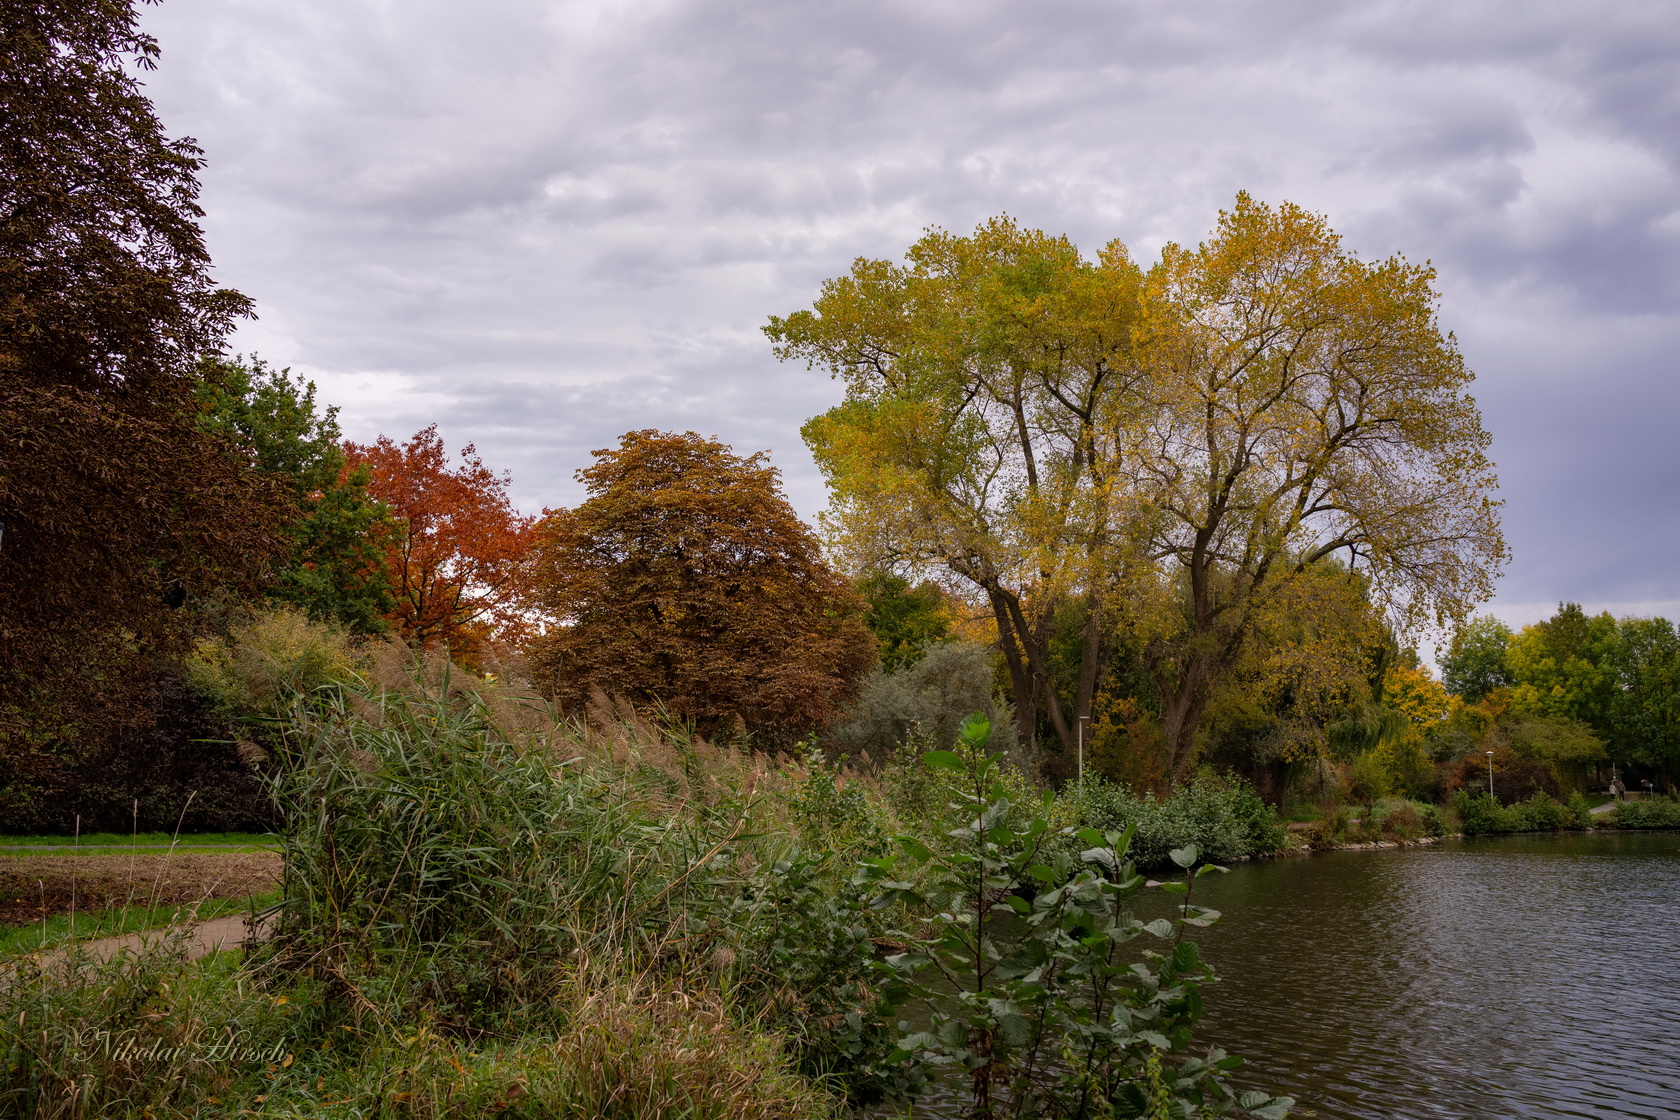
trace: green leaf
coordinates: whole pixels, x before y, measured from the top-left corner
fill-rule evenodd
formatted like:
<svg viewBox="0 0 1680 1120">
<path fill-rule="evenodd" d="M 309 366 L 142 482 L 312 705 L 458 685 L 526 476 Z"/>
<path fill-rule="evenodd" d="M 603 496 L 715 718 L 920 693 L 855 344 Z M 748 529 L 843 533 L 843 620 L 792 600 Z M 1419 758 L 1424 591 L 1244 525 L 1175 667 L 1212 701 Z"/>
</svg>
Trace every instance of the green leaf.
<svg viewBox="0 0 1680 1120">
<path fill-rule="evenodd" d="M 908 836 L 899 836 L 896 841 L 906 853 L 919 862 L 924 862 L 930 859 L 932 854 L 925 844 L 914 837 Z"/>
<path fill-rule="evenodd" d="M 1174 926 L 1168 919 L 1158 918 L 1146 924 L 1143 928 L 1158 938 L 1169 939 L 1174 935 Z"/>
<path fill-rule="evenodd" d="M 923 762 L 930 767 L 949 771 L 962 772 L 965 768 L 961 759 L 955 752 L 949 751 L 938 750 L 925 753 L 922 757 Z"/>
<path fill-rule="evenodd" d="M 1013 1046 L 1021 1046 L 1030 1040 L 1032 1032 L 1030 1024 L 1027 1019 L 1018 1014 L 1003 1014 L 998 1017 L 998 1028 L 1005 1041 Z"/>
<path fill-rule="evenodd" d="M 1194 843 L 1180 848 L 1173 849 L 1168 853 L 1173 862 L 1182 868 L 1189 868 L 1194 865 L 1197 860 L 1199 853 L 1198 847 Z"/>
<path fill-rule="evenodd" d="M 1111 870 L 1118 870 L 1118 862 L 1113 852 L 1104 847 L 1097 847 L 1081 852 L 1081 859 L 1086 862 L 1099 864 Z"/>
<path fill-rule="evenodd" d="M 968 716 L 963 722 L 959 730 L 959 736 L 963 743 L 977 750 L 985 747 L 991 736 L 991 727 L 989 719 L 981 712 L 977 711 Z"/>
</svg>

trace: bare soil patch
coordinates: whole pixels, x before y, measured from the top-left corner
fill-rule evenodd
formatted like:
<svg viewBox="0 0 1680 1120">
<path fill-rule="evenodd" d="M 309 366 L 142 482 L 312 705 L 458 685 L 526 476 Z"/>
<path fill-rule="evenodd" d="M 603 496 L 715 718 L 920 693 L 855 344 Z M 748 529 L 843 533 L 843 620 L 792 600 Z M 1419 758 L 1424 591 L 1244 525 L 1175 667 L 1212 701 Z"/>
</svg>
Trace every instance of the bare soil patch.
<svg viewBox="0 0 1680 1120">
<path fill-rule="evenodd" d="M 192 903 L 209 898 L 240 898 L 266 890 L 279 881 L 283 861 L 277 852 L 189 854 L 178 851 L 172 854 L 98 855 L 0 855 L 0 925 L 20 925 L 71 911 L 89 911 L 119 908 L 125 905 L 145 906 Z"/>
</svg>

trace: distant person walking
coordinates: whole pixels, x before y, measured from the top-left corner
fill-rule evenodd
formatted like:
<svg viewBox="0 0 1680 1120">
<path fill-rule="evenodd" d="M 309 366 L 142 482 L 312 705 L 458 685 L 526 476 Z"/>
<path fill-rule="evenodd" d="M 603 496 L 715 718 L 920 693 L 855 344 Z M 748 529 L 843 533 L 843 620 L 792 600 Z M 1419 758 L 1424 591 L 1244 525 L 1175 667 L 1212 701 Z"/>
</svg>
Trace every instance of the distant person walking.
<svg viewBox="0 0 1680 1120">
<path fill-rule="evenodd" d="M 1609 788 L 1609 792 L 1613 801 L 1621 801 L 1625 800 L 1625 786 L 1618 777 L 1612 779 Z"/>
</svg>

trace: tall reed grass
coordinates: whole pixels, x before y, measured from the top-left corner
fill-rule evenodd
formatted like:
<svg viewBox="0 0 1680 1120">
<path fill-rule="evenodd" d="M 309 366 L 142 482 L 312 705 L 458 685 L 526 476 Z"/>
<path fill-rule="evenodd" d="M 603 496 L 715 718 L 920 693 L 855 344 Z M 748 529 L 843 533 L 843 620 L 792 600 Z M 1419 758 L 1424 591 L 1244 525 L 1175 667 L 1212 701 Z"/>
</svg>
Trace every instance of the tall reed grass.
<svg viewBox="0 0 1680 1120">
<path fill-rule="evenodd" d="M 188 961 L 180 937 L 105 962 L 87 953 L 12 958 L 0 980 L 0 1115 L 56 1117 L 236 1114 L 334 1116 L 822 1116 L 837 1098 L 797 1070 L 801 1040 L 774 1028 L 795 1022 L 755 995 L 750 958 L 777 923 L 765 888 L 792 842 L 754 823 L 778 777 L 766 761 L 654 725 L 602 699 L 586 721 L 565 723 L 535 697 L 475 680 L 437 662 L 384 668 L 371 686 L 323 688 L 293 709 L 272 789 L 286 824 L 283 900 L 271 918 L 273 933 L 243 960 Z"/>
</svg>

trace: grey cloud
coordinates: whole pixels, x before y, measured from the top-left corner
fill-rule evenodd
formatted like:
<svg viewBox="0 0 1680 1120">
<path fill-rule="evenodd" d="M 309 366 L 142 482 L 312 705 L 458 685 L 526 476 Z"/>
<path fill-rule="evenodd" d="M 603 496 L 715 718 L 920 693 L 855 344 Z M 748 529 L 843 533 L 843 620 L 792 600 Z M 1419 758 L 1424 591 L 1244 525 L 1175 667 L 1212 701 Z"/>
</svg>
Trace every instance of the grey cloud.
<svg viewBox="0 0 1680 1120">
<path fill-rule="evenodd" d="M 435 418 L 452 446 L 474 438 L 491 462 L 513 468 L 521 500 L 534 506 L 568 500 L 571 472 L 630 427 L 694 428 L 775 456 L 806 515 L 821 507 L 821 485 L 796 436 L 800 422 L 838 399 L 826 378 L 775 364 L 757 330 L 767 315 L 797 309 L 856 256 L 896 256 L 928 224 L 963 230 L 1002 210 L 1095 248 L 1118 236 L 1146 263 L 1165 240 L 1197 241 L 1238 189 L 1321 209 L 1367 259 L 1400 251 L 1440 267 L 1444 324 L 1461 332 L 1501 459 L 1517 564 L 1506 581 L 1527 600 L 1680 597 L 1660 556 L 1674 552 L 1676 458 L 1663 421 L 1675 415 L 1680 174 L 1680 26 L 1651 3 L 1213 2 L 1193 6 L 1089 0 L 796 4 L 757 0 L 595 0 L 585 3 L 316 0 L 170 0 L 145 12 L 166 53 L 150 87 L 170 128 L 205 143 L 207 226 L 222 276 L 258 299 L 263 319 L 240 338 L 339 387 L 355 435 L 406 434 Z"/>
</svg>

